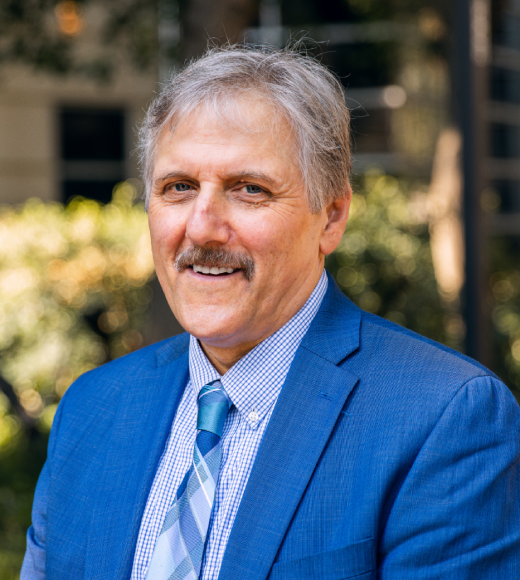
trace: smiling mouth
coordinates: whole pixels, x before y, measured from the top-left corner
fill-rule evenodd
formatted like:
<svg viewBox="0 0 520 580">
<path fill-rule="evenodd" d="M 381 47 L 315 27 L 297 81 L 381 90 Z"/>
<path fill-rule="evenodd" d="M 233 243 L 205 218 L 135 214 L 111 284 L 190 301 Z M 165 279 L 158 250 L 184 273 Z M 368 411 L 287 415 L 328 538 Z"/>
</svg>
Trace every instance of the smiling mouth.
<svg viewBox="0 0 520 580">
<path fill-rule="evenodd" d="M 174 264 L 177 271 L 181 273 L 185 270 L 189 268 L 195 273 L 208 276 L 228 276 L 241 271 L 247 281 L 251 281 L 254 274 L 254 263 L 251 257 L 242 252 L 234 251 L 233 252 L 226 248 L 218 248 L 196 246 L 185 249 L 176 256 Z"/>
<path fill-rule="evenodd" d="M 231 267 L 225 267 L 205 266 L 197 264 L 193 264 L 190 266 L 195 273 L 199 273 L 207 275 L 219 276 L 224 275 L 229 275 L 239 270 Z"/>
</svg>

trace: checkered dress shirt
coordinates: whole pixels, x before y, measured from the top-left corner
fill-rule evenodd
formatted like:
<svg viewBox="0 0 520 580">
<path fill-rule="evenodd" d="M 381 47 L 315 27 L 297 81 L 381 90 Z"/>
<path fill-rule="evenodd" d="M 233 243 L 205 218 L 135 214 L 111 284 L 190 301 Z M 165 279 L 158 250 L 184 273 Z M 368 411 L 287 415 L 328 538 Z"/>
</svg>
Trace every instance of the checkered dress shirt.
<svg viewBox="0 0 520 580">
<path fill-rule="evenodd" d="M 220 379 L 233 404 L 226 420 L 222 437 L 222 463 L 202 566 L 201 580 L 217 580 L 227 541 L 264 432 L 298 347 L 318 310 L 327 288 L 327 278 L 324 271 L 313 292 L 301 310 L 278 331 L 258 345 L 239 361 L 222 377 L 209 362 L 196 339 L 192 335 L 189 348 L 189 365 L 190 379 L 182 397 L 150 491 L 142 520 L 135 553 L 131 580 L 144 580 L 157 538 L 167 513 L 172 504 L 176 491 L 191 463 L 196 432 L 197 398 L 200 389 L 211 380 Z"/>
</svg>

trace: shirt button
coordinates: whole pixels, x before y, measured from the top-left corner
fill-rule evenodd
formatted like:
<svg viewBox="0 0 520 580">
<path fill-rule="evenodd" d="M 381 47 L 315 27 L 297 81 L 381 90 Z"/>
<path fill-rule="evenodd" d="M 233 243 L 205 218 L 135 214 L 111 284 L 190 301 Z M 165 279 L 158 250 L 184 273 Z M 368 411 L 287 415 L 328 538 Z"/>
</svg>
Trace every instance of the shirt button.
<svg viewBox="0 0 520 580">
<path fill-rule="evenodd" d="M 256 410 L 252 410 L 249 414 L 248 417 L 250 422 L 255 423 L 258 421 L 259 417 L 259 416 Z"/>
</svg>

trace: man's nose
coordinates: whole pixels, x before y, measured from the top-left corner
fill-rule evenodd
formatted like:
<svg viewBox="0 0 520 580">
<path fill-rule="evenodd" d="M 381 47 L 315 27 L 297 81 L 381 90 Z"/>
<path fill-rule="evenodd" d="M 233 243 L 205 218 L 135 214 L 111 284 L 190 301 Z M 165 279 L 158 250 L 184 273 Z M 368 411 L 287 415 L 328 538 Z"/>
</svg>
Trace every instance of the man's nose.
<svg viewBox="0 0 520 580">
<path fill-rule="evenodd" d="M 224 244 L 230 239 L 230 229 L 227 217 L 227 211 L 225 199 L 221 192 L 217 191 L 213 188 L 201 188 L 201 190 L 195 199 L 186 225 L 186 235 L 195 246 L 202 246 L 212 243 Z"/>
</svg>

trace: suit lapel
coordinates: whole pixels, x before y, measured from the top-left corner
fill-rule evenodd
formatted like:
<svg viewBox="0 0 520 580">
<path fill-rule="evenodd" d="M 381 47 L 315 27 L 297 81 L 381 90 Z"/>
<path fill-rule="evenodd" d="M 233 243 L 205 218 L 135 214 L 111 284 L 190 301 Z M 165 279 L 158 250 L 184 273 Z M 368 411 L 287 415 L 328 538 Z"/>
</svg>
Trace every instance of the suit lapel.
<svg viewBox="0 0 520 580">
<path fill-rule="evenodd" d="M 262 580 L 267 577 L 289 524 L 329 438 L 349 394 L 357 382 L 359 377 L 336 365 L 359 347 L 360 311 L 343 296 L 333 281 L 329 277 L 329 289 L 320 309 L 298 350 L 266 431 L 241 502 L 227 546 L 219 576 L 219 580 Z"/>
<path fill-rule="evenodd" d="M 158 366 L 128 378 L 128 387 L 123 393 L 117 416 L 107 444 L 104 466 L 100 474 L 102 495 L 96 499 L 92 508 L 91 528 L 86 558 L 86 577 L 93 579 L 125 579 L 130 577 L 137 537 L 148 494 L 181 396 L 188 380 L 188 355 L 184 347 L 182 356 L 168 343 L 156 353 Z"/>
</svg>

